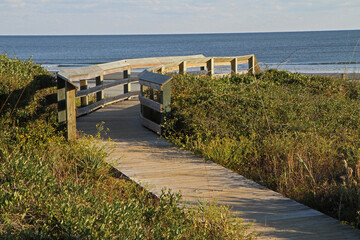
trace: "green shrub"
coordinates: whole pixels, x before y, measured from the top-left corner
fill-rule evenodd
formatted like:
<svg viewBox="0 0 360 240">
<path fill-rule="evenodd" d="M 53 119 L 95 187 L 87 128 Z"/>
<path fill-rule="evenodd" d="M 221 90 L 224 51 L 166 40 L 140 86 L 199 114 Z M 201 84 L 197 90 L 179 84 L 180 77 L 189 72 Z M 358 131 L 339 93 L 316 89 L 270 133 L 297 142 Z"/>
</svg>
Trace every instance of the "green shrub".
<svg viewBox="0 0 360 240">
<path fill-rule="evenodd" d="M 188 75 L 174 75 L 172 82 L 172 113 L 167 117 L 164 136 L 174 143 L 234 170 L 239 173 L 292 198 L 331 215 L 360 227 L 358 211 L 360 210 L 360 103 L 360 83 L 320 76 L 309 76 L 277 70 L 269 70 L 256 76 L 246 75 L 218 78 Z"/>
</svg>

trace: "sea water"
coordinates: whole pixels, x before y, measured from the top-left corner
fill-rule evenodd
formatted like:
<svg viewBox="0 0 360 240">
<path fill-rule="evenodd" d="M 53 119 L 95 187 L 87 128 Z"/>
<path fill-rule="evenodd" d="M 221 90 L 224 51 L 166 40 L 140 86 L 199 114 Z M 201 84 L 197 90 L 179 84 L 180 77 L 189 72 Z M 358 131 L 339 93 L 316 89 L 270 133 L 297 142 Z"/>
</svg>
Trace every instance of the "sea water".
<svg viewBox="0 0 360 240">
<path fill-rule="evenodd" d="M 206 56 L 238 56 L 251 54 L 255 55 L 262 68 L 276 68 L 288 70 L 295 72 L 316 73 L 360 73 L 360 29 L 351 31 L 326 31 L 302 32 L 254 33 L 204 34 L 174 34 L 152 35 L 96 35 L 74 36 L 0 36 L 0 54 L 6 53 L 11 57 L 15 57 L 26 60 L 31 57 L 36 62 L 51 70 L 77 67 L 132 58 L 202 54 Z"/>
</svg>

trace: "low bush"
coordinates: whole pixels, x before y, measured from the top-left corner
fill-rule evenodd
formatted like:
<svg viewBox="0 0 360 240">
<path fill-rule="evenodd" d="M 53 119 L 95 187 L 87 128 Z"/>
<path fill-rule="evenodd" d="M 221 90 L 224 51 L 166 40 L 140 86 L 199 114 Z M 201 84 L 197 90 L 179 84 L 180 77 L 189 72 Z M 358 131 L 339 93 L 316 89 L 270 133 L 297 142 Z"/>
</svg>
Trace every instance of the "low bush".
<svg viewBox="0 0 360 240">
<path fill-rule="evenodd" d="M 255 76 L 243 75 L 216 78 L 188 75 L 174 75 L 172 82 L 172 113 L 166 118 L 164 137 L 175 143 L 237 172 L 287 196 L 339 219 L 360 227 L 360 108 L 360 83 L 328 77 L 303 75 L 284 71 L 270 70 Z"/>
</svg>

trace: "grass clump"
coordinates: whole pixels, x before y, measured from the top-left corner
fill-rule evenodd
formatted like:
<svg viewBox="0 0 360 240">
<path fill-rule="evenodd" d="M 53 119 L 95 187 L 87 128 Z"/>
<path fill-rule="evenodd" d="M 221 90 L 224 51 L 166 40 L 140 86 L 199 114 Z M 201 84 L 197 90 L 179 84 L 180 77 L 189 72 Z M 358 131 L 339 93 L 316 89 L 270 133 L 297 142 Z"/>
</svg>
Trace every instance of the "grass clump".
<svg viewBox="0 0 360 240">
<path fill-rule="evenodd" d="M 360 83 L 320 76 L 309 76 L 277 70 L 269 70 L 256 76 L 246 75 L 218 78 L 187 75 L 175 75 L 172 84 L 172 112 L 166 121 L 165 137 L 176 144 L 185 147 L 206 158 L 218 163 L 285 195 L 339 219 L 350 223 L 359 228 L 360 222 Z"/>
<path fill-rule="evenodd" d="M 153 239 L 252 239 L 255 235 L 247 232 L 249 226 L 241 223 L 239 219 L 233 217 L 226 208 L 219 208 L 211 205 L 186 208 L 179 204 L 180 195 L 164 191 L 159 200 L 155 200 L 131 181 L 115 178 L 109 165 L 105 162 L 106 150 L 98 145 L 93 137 L 83 137 L 75 142 L 66 142 L 56 122 L 56 108 L 55 81 L 45 70 L 31 61 L 23 61 L 0 55 L 0 97 L 1 101 L 0 122 L 0 239 Z"/>
</svg>

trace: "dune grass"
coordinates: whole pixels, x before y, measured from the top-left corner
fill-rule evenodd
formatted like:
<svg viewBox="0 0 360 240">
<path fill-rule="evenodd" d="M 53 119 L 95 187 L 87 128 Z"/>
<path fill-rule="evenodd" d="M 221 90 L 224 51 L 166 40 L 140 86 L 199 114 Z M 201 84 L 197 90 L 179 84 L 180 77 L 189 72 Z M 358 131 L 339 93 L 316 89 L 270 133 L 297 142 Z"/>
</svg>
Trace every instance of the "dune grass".
<svg viewBox="0 0 360 240">
<path fill-rule="evenodd" d="M 235 171 L 289 197 L 360 228 L 360 83 L 328 77 L 316 76 L 306 76 L 296 73 L 274 70 L 269 70 L 255 76 L 245 75 L 217 78 L 187 75 L 174 75 L 172 82 L 172 113 L 167 117 L 164 136 L 174 143 Z"/>
<path fill-rule="evenodd" d="M 140 188 L 131 181 L 117 178 L 112 174 L 111 167 L 105 162 L 106 152 L 104 148 L 96 144 L 96 138 L 83 136 L 77 142 L 67 142 L 59 129 L 56 119 L 57 112 L 56 107 L 55 80 L 43 69 L 31 61 L 24 61 L 9 58 L 5 55 L 0 55 L 0 216 L 0 239 L 7 239 L 252 239 L 256 236 L 248 231 L 249 225 L 243 223 L 232 215 L 227 208 L 208 204 L 193 207 L 180 205 L 181 195 L 165 191 L 159 199 L 155 199 L 146 191 Z"/>
</svg>

